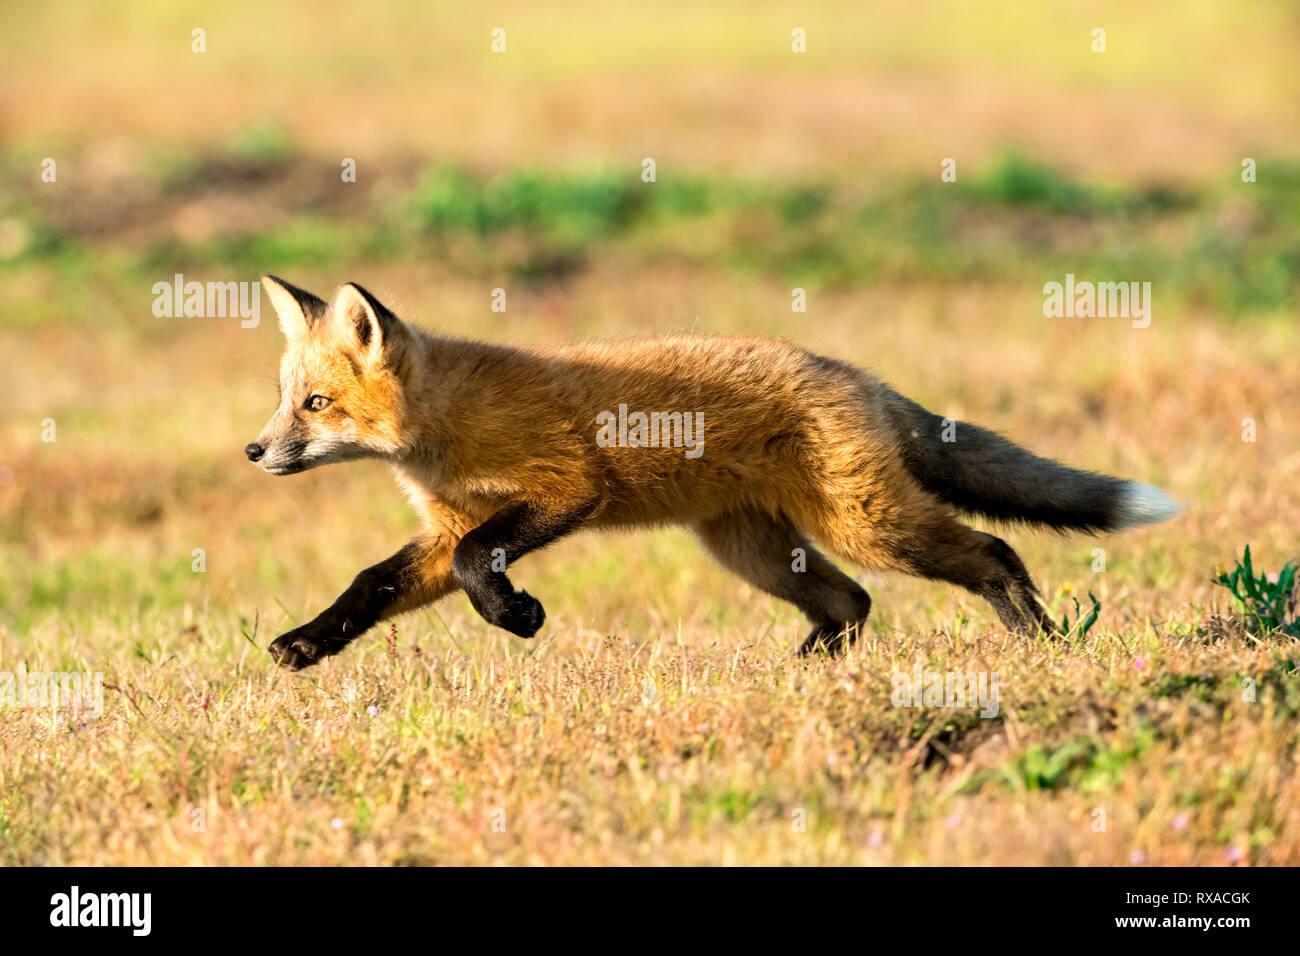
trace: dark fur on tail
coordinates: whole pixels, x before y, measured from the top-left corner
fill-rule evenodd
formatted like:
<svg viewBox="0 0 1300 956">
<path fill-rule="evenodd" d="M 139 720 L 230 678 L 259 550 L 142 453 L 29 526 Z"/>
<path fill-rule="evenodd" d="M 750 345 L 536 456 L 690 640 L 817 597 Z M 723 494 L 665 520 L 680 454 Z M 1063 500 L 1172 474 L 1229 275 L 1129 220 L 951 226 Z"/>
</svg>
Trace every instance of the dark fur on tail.
<svg viewBox="0 0 1300 956">
<path fill-rule="evenodd" d="M 1036 523 L 1063 530 L 1113 530 L 1124 525 L 1122 501 L 1129 482 L 1110 476 L 1077 470 L 1033 454 L 989 430 L 960 421 L 949 427 L 949 441 L 944 441 L 944 419 L 892 390 L 884 389 L 884 407 L 901 445 L 905 467 L 927 492 L 960 511 L 982 515 L 999 521 Z"/>
</svg>

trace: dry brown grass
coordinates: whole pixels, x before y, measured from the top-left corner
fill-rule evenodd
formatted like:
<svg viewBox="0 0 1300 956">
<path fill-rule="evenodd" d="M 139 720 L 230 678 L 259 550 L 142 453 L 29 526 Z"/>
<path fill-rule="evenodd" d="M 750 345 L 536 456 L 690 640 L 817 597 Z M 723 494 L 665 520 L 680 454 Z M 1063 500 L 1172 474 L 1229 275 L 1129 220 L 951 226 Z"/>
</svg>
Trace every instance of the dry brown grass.
<svg viewBox="0 0 1300 956">
<path fill-rule="evenodd" d="M 1268 668 L 1271 654 L 1230 635 L 1216 642 L 1155 632 L 1130 649 L 1112 635 L 1066 651 L 983 632 L 882 635 L 836 666 L 790 661 L 784 639 L 720 648 L 710 627 L 641 641 L 570 628 L 524 653 L 496 637 L 410 647 L 407 625 L 393 659 L 380 641 L 301 680 L 271 674 L 258 651 L 232 649 L 218 636 L 167 639 L 156 662 L 126 662 L 113 677 L 136 696 L 139 712 L 115 698 L 106 718 L 73 731 L 31 715 L 19 723 L 20 746 L 6 745 L 4 783 L 25 795 L 5 811 L 10 860 L 43 863 L 211 864 L 538 863 L 844 863 L 1171 864 L 1293 863 L 1299 859 L 1296 777 L 1276 759 L 1293 743 L 1294 721 L 1268 688 L 1254 705 L 1186 697 L 1151 698 L 1158 674 L 1185 672 L 1222 680 Z M 1003 720 L 964 731 L 944 730 L 948 714 L 890 708 L 887 675 L 919 658 L 939 669 L 997 669 L 1004 683 Z M 1113 755 L 1117 768 L 1058 791 L 1029 790 L 1002 769 L 1036 747 L 1058 748 L 1068 739 Z M 752 611 L 740 615 L 759 638 L 763 621 Z M 1105 812 L 1106 832 L 1094 831 L 1097 810 Z"/>
<path fill-rule="evenodd" d="M 1006 636 L 983 604 L 939 586 L 899 579 L 866 582 L 876 600 L 873 635 L 840 664 L 793 660 L 802 625 L 795 614 L 712 568 L 684 534 L 577 538 L 529 560 L 519 573 L 552 614 L 544 636 L 530 645 L 489 630 L 458 596 L 400 622 L 395 659 L 378 631 L 345 656 L 298 678 L 273 672 L 260 647 L 293 617 L 314 613 L 360 567 L 396 548 L 412 525 L 382 469 L 362 465 L 274 482 L 241 465 L 237 452 L 275 397 L 249 370 L 274 368 L 276 332 L 197 325 L 169 343 L 134 354 L 131 380 L 92 343 L 62 342 L 61 358 L 81 371 L 59 419 L 102 410 L 90 435 L 67 423 L 52 447 L 9 424 L 20 451 L 5 521 L 22 542 L 7 549 L 6 577 L 21 589 L 41 578 L 41 563 L 87 575 L 61 608 L 2 638 L 6 665 L 101 670 L 139 705 L 109 691 L 106 718 L 74 727 L 41 711 L 12 711 L 3 730 L 4 823 L 9 862 L 718 862 L 1297 863 L 1295 689 L 1277 670 L 1294 643 L 1255 644 L 1234 625 L 1215 622 L 1211 572 L 1250 541 L 1262 567 L 1288 558 L 1300 460 L 1284 427 L 1300 410 L 1293 331 L 1279 327 L 1243 337 L 1208 319 L 1159 317 L 1145 336 L 1097 322 L 1047 330 L 1004 289 L 908 289 L 844 294 L 815 308 L 816 323 L 786 331 L 812 347 L 874 365 L 914 394 L 1075 462 L 1161 482 L 1191 503 L 1188 514 L 1167 526 L 1104 540 L 1013 535 L 1049 595 L 1065 584 L 1101 597 L 1104 617 L 1084 643 L 1058 645 Z M 612 268 L 543 299 L 520 298 L 505 329 L 482 318 L 478 291 L 442 277 L 379 273 L 401 302 L 444 302 L 443 324 L 491 337 L 530 339 L 598 331 L 601 308 L 654 300 L 655 277 Z M 892 708 L 889 676 L 920 661 L 929 669 L 998 671 L 1003 702 L 1000 720 L 971 720 L 969 711 Z M 679 274 L 673 284 L 710 330 L 773 322 L 784 291 Z M 1035 791 L 1013 781 L 1033 748 L 1089 747 L 1070 783 Z M 627 325 L 681 327 L 680 311 L 641 305 Z M 1242 444 L 1238 421 L 1249 414 L 1262 423 L 1259 443 Z M 237 616 L 260 620 L 255 648 L 240 637 Z M 188 574 L 191 547 L 207 549 L 208 573 Z M 1256 702 L 1241 701 L 1242 676 L 1261 679 Z M 1107 548 L 1109 571 L 1090 572 L 1092 547 Z M 111 556 L 116 576 L 86 562 L 87 552 Z M 26 392 L 21 418 L 29 422 L 43 407 Z M 206 810 L 206 832 L 191 831 L 192 808 Z M 1106 811 L 1106 833 L 1092 831 L 1095 809 Z M 793 830 L 793 811 L 806 810 L 807 832 Z M 505 810 L 505 832 L 491 829 L 496 809 Z"/>
</svg>

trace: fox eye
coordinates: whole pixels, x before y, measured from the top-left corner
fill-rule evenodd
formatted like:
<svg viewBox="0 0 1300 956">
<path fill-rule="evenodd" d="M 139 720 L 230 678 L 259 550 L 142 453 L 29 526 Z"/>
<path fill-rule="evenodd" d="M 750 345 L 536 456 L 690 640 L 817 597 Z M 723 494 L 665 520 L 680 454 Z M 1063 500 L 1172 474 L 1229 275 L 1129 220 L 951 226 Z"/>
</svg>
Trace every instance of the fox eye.
<svg viewBox="0 0 1300 956">
<path fill-rule="evenodd" d="M 321 412 L 332 404 L 332 399 L 319 395 L 312 395 L 308 400 L 304 407 L 311 412 Z"/>
</svg>

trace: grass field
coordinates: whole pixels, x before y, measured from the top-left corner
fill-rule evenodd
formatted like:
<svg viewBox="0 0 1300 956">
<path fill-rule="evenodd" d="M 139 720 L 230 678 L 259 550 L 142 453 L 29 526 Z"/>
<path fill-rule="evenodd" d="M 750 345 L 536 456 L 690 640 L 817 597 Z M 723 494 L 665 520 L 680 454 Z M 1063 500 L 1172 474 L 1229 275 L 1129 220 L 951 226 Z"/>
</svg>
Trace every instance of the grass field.
<svg viewBox="0 0 1300 956">
<path fill-rule="evenodd" d="M 1051 5 L 958 3 L 759 5 L 501 7 L 478 15 L 431 4 L 374 5 L 364 19 L 336 4 L 204 5 L 150 1 L 87 17 L 76 4 L 11 5 L 1 13 L 0 340 L 8 381 L 0 411 L 0 672 L 102 672 L 102 716 L 28 705 L 0 712 L 0 863 L 15 864 L 1300 864 L 1300 639 L 1251 627 L 1214 577 L 1250 548 L 1256 568 L 1275 573 L 1300 554 L 1300 73 L 1300 17 L 1279 3 L 1102 3 L 1054 13 Z M 155 317 L 152 288 L 160 280 L 249 281 L 268 271 L 322 294 L 355 279 L 417 323 L 465 337 L 522 343 L 672 331 L 777 335 L 867 367 L 931 409 L 995 429 L 1047 456 L 1163 486 L 1188 509 L 1170 524 L 1103 538 L 1006 531 L 1060 617 L 1100 601 L 1097 623 L 1061 639 L 1009 635 L 980 600 L 936 583 L 857 575 L 875 601 L 869 632 L 842 661 L 795 658 L 806 627 L 800 615 L 716 568 L 685 531 L 573 538 L 522 561 L 513 578 L 546 604 L 547 626 L 527 643 L 486 625 L 459 594 L 375 631 L 339 657 L 296 675 L 275 670 L 264 646 L 329 603 L 358 570 L 396 551 L 418 524 L 383 466 L 363 462 L 275 480 L 242 456 L 273 409 L 280 335 L 265 299 L 261 319 Z M 1152 282 L 1152 320 L 1043 317 L 1043 284 L 1065 277 Z M 916 669 L 998 674 L 998 715 L 981 719 L 977 707 L 895 707 L 891 677 Z M 490 30 L 507 29 L 507 53 L 490 53 Z M 792 28 L 807 29 L 808 53 L 791 53 Z M 1108 29 L 1105 54 L 1088 49 L 1096 26 Z M 957 182 L 940 182 L 943 158 L 956 158 Z M 507 312 L 490 311 L 493 288 L 507 289 Z M 357 182 L 340 181 L 342 159 L 356 159 Z M 1257 182 L 1242 182 L 1242 158 L 1257 160 Z M 192 29 L 206 29 L 206 53 L 191 52 Z M 807 312 L 792 312 L 792 289 L 806 290 Z"/>
</svg>

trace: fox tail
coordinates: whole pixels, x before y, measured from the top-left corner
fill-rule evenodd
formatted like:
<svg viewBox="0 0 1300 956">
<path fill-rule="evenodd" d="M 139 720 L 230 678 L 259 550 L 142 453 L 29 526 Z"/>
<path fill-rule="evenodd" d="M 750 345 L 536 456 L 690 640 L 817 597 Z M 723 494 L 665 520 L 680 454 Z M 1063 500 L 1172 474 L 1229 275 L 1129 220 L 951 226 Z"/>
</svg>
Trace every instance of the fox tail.
<svg viewBox="0 0 1300 956">
<path fill-rule="evenodd" d="M 1061 530 L 1116 531 L 1169 520 L 1184 508 L 1155 486 L 1071 468 L 1053 460 L 1039 457 L 990 430 L 962 422 L 945 434 L 945 420 L 892 390 L 886 389 L 884 405 L 887 418 L 901 446 L 904 465 L 925 491 L 956 509 L 1001 521 L 1037 524 Z"/>
</svg>

